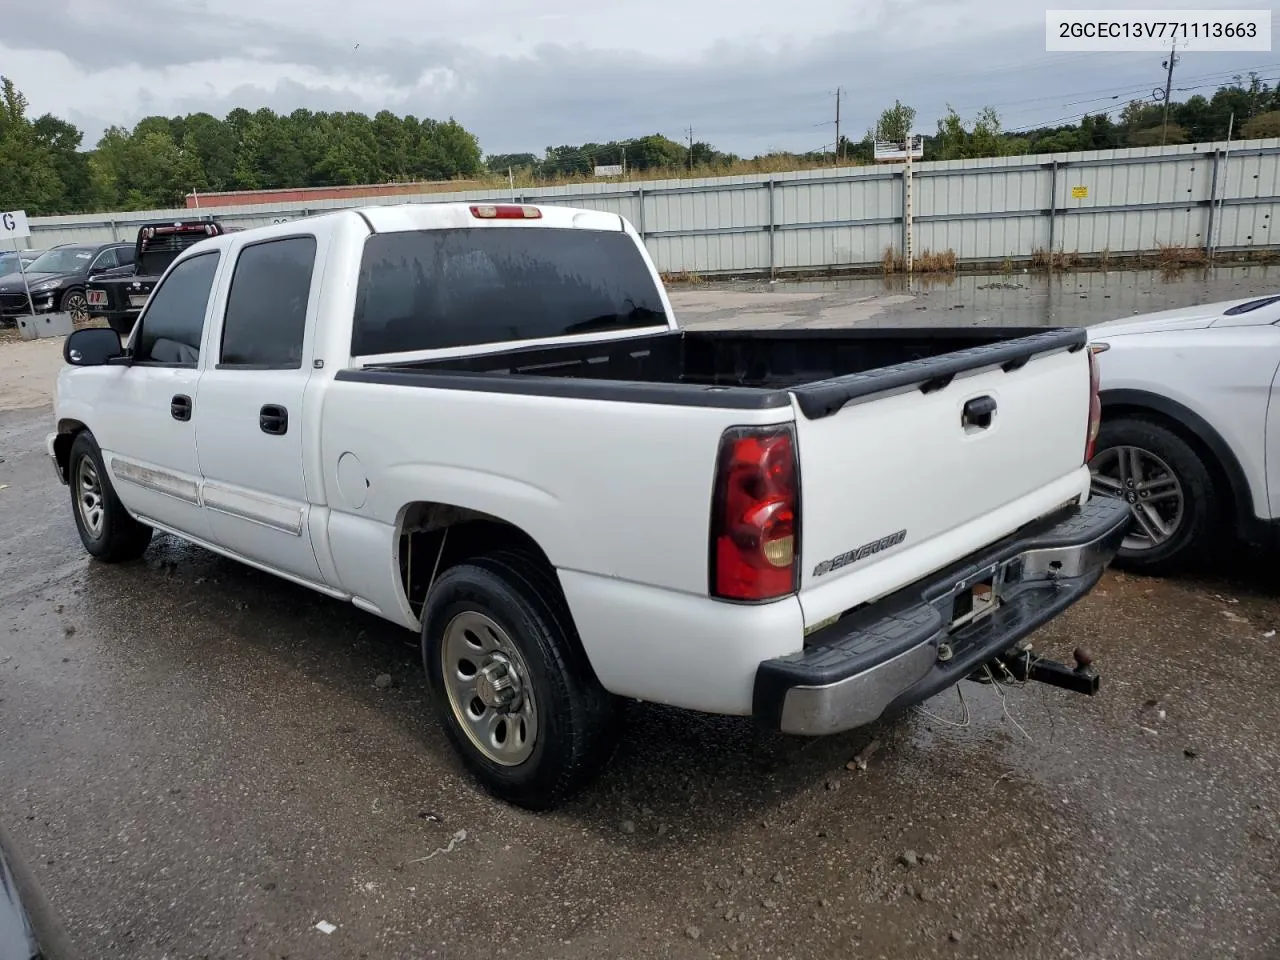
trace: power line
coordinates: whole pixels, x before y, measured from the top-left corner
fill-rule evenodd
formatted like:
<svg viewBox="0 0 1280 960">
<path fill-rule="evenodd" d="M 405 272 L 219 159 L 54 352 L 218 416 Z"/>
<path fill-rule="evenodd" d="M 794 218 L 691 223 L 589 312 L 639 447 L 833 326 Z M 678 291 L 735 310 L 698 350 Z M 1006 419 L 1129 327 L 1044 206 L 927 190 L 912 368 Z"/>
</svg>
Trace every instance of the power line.
<svg viewBox="0 0 1280 960">
<path fill-rule="evenodd" d="M 1019 124 L 1024 129 L 1033 129 L 1037 127 L 1050 127 L 1068 123 L 1082 119 L 1087 116 L 1098 115 L 1099 111 L 1087 111 L 1083 113 L 1064 117 L 1035 124 Z M 1280 81 L 1280 76 L 1275 77 L 1259 77 L 1259 82 L 1264 82 Z M 1212 83 L 1199 85 L 1200 88 L 1216 85 Z M 1185 90 L 1194 90 L 1198 87 L 1178 88 Z M 1155 102 L 1148 98 L 1147 100 L 1141 100 L 1135 102 Z"/>
<path fill-rule="evenodd" d="M 1144 83 L 1140 85 L 1089 91 L 1064 92 L 1052 96 L 1033 98 L 1021 101 L 1012 101 L 990 105 L 999 110 L 1024 103 L 1048 101 L 1058 101 L 1060 106 L 1069 106 L 1078 104 L 1107 102 L 1122 97 L 1150 91 L 1150 83 Z M 1190 86 L 1180 86 L 1173 89 L 1179 92 L 1201 89 L 1207 86 L 1221 85 L 1237 76 L 1243 76 L 1240 69 L 1188 77 L 1187 81 L 1211 81 Z M 1272 63 L 1246 68 L 1246 73 L 1280 67 L 1280 63 Z M 1060 101 L 1062 97 L 1083 96 L 1095 93 L 1103 95 L 1079 100 Z M 1033 110 L 1012 111 L 1017 114 L 1033 112 Z M 975 106 L 961 109 L 976 109 Z"/>
</svg>

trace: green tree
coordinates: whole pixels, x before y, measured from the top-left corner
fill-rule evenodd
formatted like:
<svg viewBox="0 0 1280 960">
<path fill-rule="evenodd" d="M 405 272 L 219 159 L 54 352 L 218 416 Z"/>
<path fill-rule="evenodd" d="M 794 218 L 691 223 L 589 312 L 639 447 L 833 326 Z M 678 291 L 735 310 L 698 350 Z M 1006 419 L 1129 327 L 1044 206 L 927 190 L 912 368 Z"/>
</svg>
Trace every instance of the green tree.
<svg viewBox="0 0 1280 960">
<path fill-rule="evenodd" d="M 1246 138 L 1255 139 L 1280 137 L 1280 109 L 1255 115 L 1241 126 L 1241 135 Z"/>
<path fill-rule="evenodd" d="M 893 142 L 902 142 L 914 133 L 914 125 L 917 114 L 915 108 L 904 104 L 895 99 L 894 105 L 882 111 L 873 134 L 876 139 Z"/>
<path fill-rule="evenodd" d="M 231 126 L 207 113 L 196 113 L 185 118 L 185 128 L 181 143 L 184 150 L 192 153 L 197 157 L 204 173 L 207 189 L 215 191 L 233 190 L 237 150 L 236 133 Z"/>
<path fill-rule="evenodd" d="M 66 201 L 66 186 L 59 174 L 57 150 L 37 132 L 37 128 L 26 116 L 28 101 L 8 77 L 0 77 L 0 197 L 4 198 L 5 208 L 21 208 L 32 214 L 46 214 L 59 212 Z"/>
</svg>

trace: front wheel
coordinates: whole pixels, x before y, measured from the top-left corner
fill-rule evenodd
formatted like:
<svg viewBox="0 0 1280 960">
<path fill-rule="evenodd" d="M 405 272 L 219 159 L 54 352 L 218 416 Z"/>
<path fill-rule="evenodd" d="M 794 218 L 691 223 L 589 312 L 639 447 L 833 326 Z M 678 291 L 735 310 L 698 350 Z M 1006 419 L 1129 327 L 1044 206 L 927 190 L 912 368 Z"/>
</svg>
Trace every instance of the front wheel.
<svg viewBox="0 0 1280 960">
<path fill-rule="evenodd" d="M 60 304 L 60 311 L 70 314 L 73 322 L 81 322 L 88 319 L 88 306 L 85 294 L 82 290 L 74 289 L 66 292 L 62 297 Z"/>
<path fill-rule="evenodd" d="M 1210 546 L 1221 505 L 1209 468 L 1198 452 L 1178 434 L 1162 424 L 1141 418 L 1127 417 L 1102 422 L 1095 454 L 1090 463 L 1093 494 L 1124 499 L 1130 506 L 1132 522 L 1115 561 L 1116 565 L 1141 573 L 1161 575 L 1186 569 Z"/>
<path fill-rule="evenodd" d="M 91 433 L 83 431 L 74 438 L 68 457 L 68 478 L 76 527 L 86 551 L 95 558 L 110 563 L 137 559 L 144 553 L 153 535 L 152 529 L 131 517 L 116 495 L 104 465 L 100 449 Z"/>
<path fill-rule="evenodd" d="M 555 578 L 539 559 L 522 552 L 503 552 L 475 558 L 446 570 L 433 585 L 423 616 L 422 647 L 425 668 L 445 731 L 467 767 L 490 793 L 506 801 L 531 810 L 550 809 L 588 783 L 606 762 L 616 739 L 617 704 L 600 685 L 587 661 Z"/>
</svg>

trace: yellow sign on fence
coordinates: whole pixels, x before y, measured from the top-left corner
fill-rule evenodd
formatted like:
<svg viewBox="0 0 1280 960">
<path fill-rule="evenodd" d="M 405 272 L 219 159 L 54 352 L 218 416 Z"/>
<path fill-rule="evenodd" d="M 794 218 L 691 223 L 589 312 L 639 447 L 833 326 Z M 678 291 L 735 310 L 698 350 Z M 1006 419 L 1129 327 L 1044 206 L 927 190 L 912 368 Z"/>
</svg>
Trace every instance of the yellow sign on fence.
<svg viewBox="0 0 1280 960">
<path fill-rule="evenodd" d="M 1073 186 L 1071 189 L 1071 195 L 1073 199 L 1087 199 L 1088 195 L 1088 187 L 1083 185 L 1079 186 Z"/>
</svg>

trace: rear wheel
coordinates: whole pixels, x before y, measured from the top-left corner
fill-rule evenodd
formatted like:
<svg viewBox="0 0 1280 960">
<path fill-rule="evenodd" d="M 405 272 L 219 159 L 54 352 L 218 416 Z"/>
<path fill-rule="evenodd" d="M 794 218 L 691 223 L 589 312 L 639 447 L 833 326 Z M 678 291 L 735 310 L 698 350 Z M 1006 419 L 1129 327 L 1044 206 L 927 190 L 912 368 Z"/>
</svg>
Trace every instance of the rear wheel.
<svg viewBox="0 0 1280 960">
<path fill-rule="evenodd" d="M 442 573 L 433 586 L 423 616 L 422 649 L 426 672 L 444 728 L 467 767 L 494 796 L 530 810 L 549 809 L 587 784 L 607 760 L 616 741 L 618 707 L 614 698 L 601 687 L 585 656 L 554 575 L 538 557 L 523 552 L 503 551 L 471 559 Z"/>
<path fill-rule="evenodd" d="M 104 465 L 100 449 L 91 433 L 83 431 L 75 437 L 68 456 L 68 477 L 76 526 L 86 551 L 96 558 L 111 563 L 137 559 L 144 553 L 152 538 L 153 530 L 130 516 L 118 499 Z"/>
<path fill-rule="evenodd" d="M 1154 421 L 1129 416 L 1102 423 L 1095 454 L 1090 464 L 1093 494 L 1124 499 L 1130 506 L 1132 521 L 1117 558 L 1117 565 L 1142 573 L 1165 574 L 1185 569 L 1212 544 L 1215 522 L 1220 517 L 1221 502 L 1209 469 L 1198 452 L 1176 432 Z"/>
</svg>

